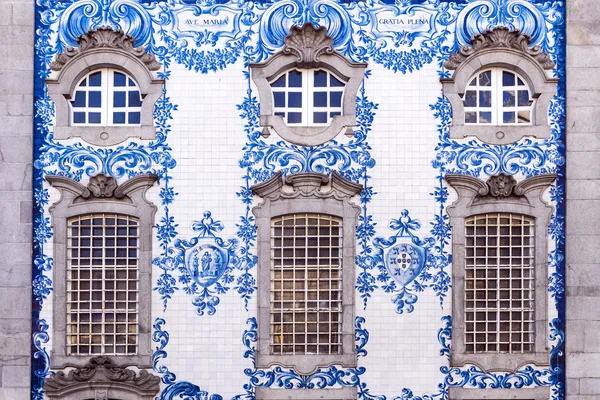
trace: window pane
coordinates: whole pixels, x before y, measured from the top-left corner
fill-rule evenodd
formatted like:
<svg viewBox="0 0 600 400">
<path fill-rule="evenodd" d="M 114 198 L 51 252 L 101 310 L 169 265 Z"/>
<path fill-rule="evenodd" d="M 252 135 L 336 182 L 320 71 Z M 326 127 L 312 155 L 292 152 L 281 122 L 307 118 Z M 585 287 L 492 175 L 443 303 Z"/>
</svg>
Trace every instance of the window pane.
<svg viewBox="0 0 600 400">
<path fill-rule="evenodd" d="M 88 123 L 100 124 L 101 122 L 101 113 L 97 112 L 90 112 L 88 115 L 89 119 Z"/>
<path fill-rule="evenodd" d="M 285 87 L 286 85 L 286 74 L 284 74 L 274 82 L 272 83 L 271 84 L 272 87 Z"/>
<path fill-rule="evenodd" d="M 288 123 L 302 123 L 302 113 L 298 112 L 289 112 L 288 115 Z"/>
<path fill-rule="evenodd" d="M 314 71 L 314 87 L 327 87 L 327 73 L 326 71 L 318 70 L 319 71 Z"/>
<path fill-rule="evenodd" d="M 125 107 L 126 105 L 126 99 L 125 92 L 119 91 L 115 91 L 113 97 L 113 106 L 116 107 Z"/>
<path fill-rule="evenodd" d="M 327 112 L 314 112 L 313 115 L 314 121 L 312 122 L 317 123 L 327 123 Z"/>
<path fill-rule="evenodd" d="M 96 87 L 101 86 L 101 80 L 102 82 L 101 76 L 101 72 L 97 72 L 92 74 L 88 77 L 89 86 L 93 86 Z"/>
<path fill-rule="evenodd" d="M 142 103 L 140 96 L 140 92 L 136 90 L 128 92 L 129 102 L 128 106 L 131 107 L 141 107 Z"/>
<path fill-rule="evenodd" d="M 506 107 L 511 107 L 515 106 L 515 92 L 513 91 L 503 91 L 503 106 Z"/>
<path fill-rule="evenodd" d="M 75 96 L 74 102 L 72 103 L 73 105 L 73 107 L 85 107 L 86 105 L 86 95 L 85 97 L 86 92 L 82 91 L 76 91 Z"/>
<path fill-rule="evenodd" d="M 126 76 L 123 74 L 118 72 L 114 72 L 114 85 L 115 87 L 119 87 L 126 86 Z"/>
<path fill-rule="evenodd" d="M 73 122 L 76 123 L 85 123 L 85 113 L 83 112 L 75 112 L 73 115 Z"/>
<path fill-rule="evenodd" d="M 492 113 L 490 112 L 480 112 L 479 115 L 479 123 L 491 123 L 492 121 Z"/>
<path fill-rule="evenodd" d="M 479 107 L 491 107 L 492 103 L 491 98 L 492 93 L 493 92 L 485 90 L 487 91 L 480 91 L 479 94 Z"/>
<path fill-rule="evenodd" d="M 476 107 L 477 105 L 477 92 L 475 91 L 466 91 L 464 103 L 465 108 L 466 107 Z"/>
<path fill-rule="evenodd" d="M 477 123 L 477 113 L 475 112 L 466 112 L 465 115 L 465 123 Z"/>
<path fill-rule="evenodd" d="M 125 122 L 125 112 L 114 112 L 113 115 L 113 123 L 118 124 L 124 124 Z"/>
<path fill-rule="evenodd" d="M 513 112 L 503 112 L 503 123 L 514 123 L 515 121 L 515 113 Z"/>
<path fill-rule="evenodd" d="M 302 87 L 302 73 L 299 71 L 294 70 L 289 72 L 289 87 Z"/>
<path fill-rule="evenodd" d="M 285 93 L 283 92 L 275 92 L 273 93 L 274 99 L 274 106 L 277 107 L 285 107 Z"/>
<path fill-rule="evenodd" d="M 98 108 L 102 107 L 101 106 L 101 92 L 99 91 L 92 91 L 88 92 L 88 101 L 89 107 Z"/>
<path fill-rule="evenodd" d="M 518 93 L 518 106 L 528 106 L 529 104 L 529 95 L 528 91 L 524 90 L 519 90 Z"/>
<path fill-rule="evenodd" d="M 479 85 L 482 86 L 491 86 L 491 71 L 486 71 L 486 72 L 479 74 Z"/>
<path fill-rule="evenodd" d="M 342 92 L 331 92 L 330 95 L 330 107 L 341 107 Z"/>
<path fill-rule="evenodd" d="M 530 111 L 519 111 L 518 114 L 518 122 L 521 123 L 529 123 L 531 122 Z"/>
<path fill-rule="evenodd" d="M 331 74 L 330 75 L 330 86 L 333 87 L 343 87 L 344 85 L 344 83 Z"/>
<path fill-rule="evenodd" d="M 288 95 L 288 107 L 293 108 L 302 108 L 302 93 L 300 92 L 289 92 Z"/>
<path fill-rule="evenodd" d="M 314 106 L 317 107 L 327 107 L 327 92 L 314 92 L 313 97 Z"/>
<path fill-rule="evenodd" d="M 330 118 L 333 118 L 334 116 L 338 116 L 342 114 L 339 112 L 331 112 L 330 114 Z"/>
<path fill-rule="evenodd" d="M 140 112 L 129 112 L 128 115 L 128 123 L 131 124 L 139 124 L 140 122 Z"/>
<path fill-rule="evenodd" d="M 514 86 L 515 84 L 515 75 L 512 73 L 506 71 L 502 71 L 502 85 L 505 86 Z"/>
</svg>

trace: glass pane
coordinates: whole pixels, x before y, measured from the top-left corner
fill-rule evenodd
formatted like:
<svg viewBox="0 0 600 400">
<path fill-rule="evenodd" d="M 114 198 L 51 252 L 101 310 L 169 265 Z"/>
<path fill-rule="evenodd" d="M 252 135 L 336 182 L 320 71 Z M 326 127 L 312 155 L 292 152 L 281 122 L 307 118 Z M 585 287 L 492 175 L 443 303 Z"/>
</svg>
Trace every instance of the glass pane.
<svg viewBox="0 0 600 400">
<path fill-rule="evenodd" d="M 86 101 L 85 92 L 83 91 L 76 91 L 75 95 L 75 99 L 73 103 L 73 107 L 85 107 L 86 105 Z"/>
<path fill-rule="evenodd" d="M 314 71 L 314 87 L 327 87 L 327 72 L 320 70 L 316 71 Z"/>
<path fill-rule="evenodd" d="M 101 86 L 101 72 L 97 72 L 92 74 L 91 74 L 88 79 L 89 83 L 89 86 Z"/>
<path fill-rule="evenodd" d="M 529 95 L 528 91 L 524 90 L 519 90 L 518 93 L 518 106 L 528 106 L 529 104 Z"/>
<path fill-rule="evenodd" d="M 478 85 L 476 83 L 477 78 L 474 78 L 469 84 L 468 86 L 474 86 Z"/>
<path fill-rule="evenodd" d="M 466 112 L 465 115 L 465 123 L 476 123 L 477 121 L 477 119 L 476 112 Z"/>
<path fill-rule="evenodd" d="M 464 106 L 467 107 L 476 107 L 477 105 L 477 92 L 475 91 L 466 91 L 464 102 Z"/>
<path fill-rule="evenodd" d="M 515 84 L 515 75 L 512 73 L 506 71 L 502 71 L 502 85 L 505 86 L 514 86 Z"/>
<path fill-rule="evenodd" d="M 492 116 L 491 112 L 480 112 L 479 115 L 479 123 L 491 123 L 492 117 Z"/>
<path fill-rule="evenodd" d="M 73 116 L 73 122 L 76 123 L 85 123 L 85 113 L 83 112 L 75 112 Z"/>
<path fill-rule="evenodd" d="M 125 122 L 125 112 L 114 112 L 113 115 L 113 123 L 118 124 L 124 124 Z"/>
<path fill-rule="evenodd" d="M 330 86 L 333 87 L 343 87 L 344 85 L 344 83 L 336 78 L 335 76 L 331 75 L 330 76 Z"/>
<path fill-rule="evenodd" d="M 301 108 L 302 106 L 302 93 L 300 92 L 292 92 L 288 93 L 288 107 L 293 108 Z"/>
<path fill-rule="evenodd" d="M 101 113 L 97 112 L 90 112 L 88 115 L 89 121 L 87 122 L 97 124 L 101 123 Z"/>
<path fill-rule="evenodd" d="M 126 99 L 125 92 L 119 91 L 115 91 L 113 95 L 113 106 L 116 107 L 125 107 L 126 105 Z"/>
<path fill-rule="evenodd" d="M 492 93 L 493 92 L 485 90 L 487 91 L 480 91 L 479 94 L 479 107 L 491 107 L 492 103 L 491 98 Z"/>
<path fill-rule="evenodd" d="M 486 71 L 486 72 L 479 74 L 479 85 L 482 86 L 491 86 L 491 71 Z"/>
<path fill-rule="evenodd" d="M 513 112 L 503 112 L 503 123 L 514 123 L 515 121 L 515 113 Z"/>
<path fill-rule="evenodd" d="M 131 107 L 141 107 L 142 103 L 139 91 L 135 90 L 134 91 L 130 91 L 128 92 L 129 102 L 128 106 Z"/>
<path fill-rule="evenodd" d="M 115 87 L 119 87 L 126 86 L 126 76 L 123 74 L 118 72 L 114 72 L 114 85 Z"/>
<path fill-rule="evenodd" d="M 340 115 L 342 114 L 339 112 L 330 112 L 330 118 L 334 118 L 332 117 Z"/>
<path fill-rule="evenodd" d="M 515 92 L 513 91 L 503 91 L 503 106 L 506 107 L 514 107 L 515 105 Z"/>
<path fill-rule="evenodd" d="M 525 86 L 524 82 L 519 78 L 517 78 L 518 82 L 518 86 Z"/>
<path fill-rule="evenodd" d="M 341 104 L 342 92 L 331 92 L 330 95 L 330 107 L 341 107 Z"/>
<path fill-rule="evenodd" d="M 286 85 L 286 74 L 284 74 L 274 82 L 272 83 L 271 84 L 272 87 L 285 87 Z"/>
<path fill-rule="evenodd" d="M 327 92 L 314 92 L 313 98 L 314 106 L 317 107 L 327 107 Z"/>
<path fill-rule="evenodd" d="M 285 117 L 285 113 L 283 112 L 275 112 L 274 116 L 275 115 L 276 116 Z"/>
<path fill-rule="evenodd" d="M 88 103 L 89 107 L 98 108 L 102 107 L 101 106 L 101 92 L 99 91 L 92 91 L 88 92 Z"/>
<path fill-rule="evenodd" d="M 285 93 L 283 92 L 275 92 L 273 93 L 274 97 L 274 106 L 277 107 L 285 107 Z"/>
<path fill-rule="evenodd" d="M 131 124 L 139 124 L 140 122 L 140 112 L 131 112 L 129 113 L 128 114 L 128 123 Z"/>
<path fill-rule="evenodd" d="M 519 111 L 518 114 L 518 122 L 521 123 L 530 123 L 531 121 L 530 115 L 530 111 Z"/>
<path fill-rule="evenodd" d="M 314 123 L 327 123 L 327 113 L 325 112 L 315 112 L 313 113 Z"/>
<path fill-rule="evenodd" d="M 135 83 L 131 78 L 127 80 L 129 81 L 128 82 L 129 86 L 133 87 L 137 85 Z"/>
<path fill-rule="evenodd" d="M 289 87 L 302 87 L 302 73 L 299 71 L 296 70 L 289 72 Z"/>
<path fill-rule="evenodd" d="M 301 123 L 302 121 L 302 113 L 298 112 L 289 112 L 288 115 L 288 123 Z"/>
</svg>

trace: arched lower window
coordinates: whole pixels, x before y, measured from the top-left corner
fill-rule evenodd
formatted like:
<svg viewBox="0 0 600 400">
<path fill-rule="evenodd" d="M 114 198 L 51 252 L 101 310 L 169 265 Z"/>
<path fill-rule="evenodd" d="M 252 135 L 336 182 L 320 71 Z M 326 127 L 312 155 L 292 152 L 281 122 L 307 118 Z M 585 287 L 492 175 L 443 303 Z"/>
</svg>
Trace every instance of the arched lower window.
<svg viewBox="0 0 600 400">
<path fill-rule="evenodd" d="M 127 215 L 99 213 L 79 216 L 68 219 L 67 233 L 67 320 L 66 355 L 133 355 L 138 353 L 138 322 L 139 240 L 138 219 Z"/>
<path fill-rule="evenodd" d="M 335 116 L 342 115 L 342 102 L 345 83 L 329 71 L 321 69 L 295 69 L 284 72 L 270 83 L 273 95 L 274 115 L 282 117 L 288 126 L 317 126 L 328 125 Z"/>
<path fill-rule="evenodd" d="M 517 125 L 530 125 L 532 121 L 531 115 L 533 102 L 530 90 L 522 77 L 512 71 L 496 68 L 492 68 L 478 73 L 470 79 L 463 98 L 465 115 L 465 124 Z"/>
<path fill-rule="evenodd" d="M 75 90 L 71 104 L 73 125 L 98 125 L 103 126 L 126 125 L 140 125 L 142 101 L 139 88 L 135 81 L 124 72 L 108 68 L 104 68 L 91 72 L 81 79 Z"/>
</svg>

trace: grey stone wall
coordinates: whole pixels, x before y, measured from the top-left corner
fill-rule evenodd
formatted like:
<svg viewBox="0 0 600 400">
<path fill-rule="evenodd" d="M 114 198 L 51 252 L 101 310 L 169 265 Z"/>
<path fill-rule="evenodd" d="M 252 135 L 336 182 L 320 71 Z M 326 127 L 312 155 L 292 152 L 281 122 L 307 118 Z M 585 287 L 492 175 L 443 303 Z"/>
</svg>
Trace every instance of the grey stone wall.
<svg viewBox="0 0 600 400">
<path fill-rule="evenodd" d="M 567 202 L 567 341 L 567 399 L 572 400 L 596 400 L 600 398 L 600 9 L 598 0 L 567 0 L 567 7 Z"/>
<path fill-rule="evenodd" d="M 0 0 L 0 98 L 0 400 L 14 400 L 29 399 L 30 373 L 31 291 L 31 219 L 32 201 L 31 184 L 33 122 L 32 124 L 34 5 L 33 0 Z"/>
</svg>

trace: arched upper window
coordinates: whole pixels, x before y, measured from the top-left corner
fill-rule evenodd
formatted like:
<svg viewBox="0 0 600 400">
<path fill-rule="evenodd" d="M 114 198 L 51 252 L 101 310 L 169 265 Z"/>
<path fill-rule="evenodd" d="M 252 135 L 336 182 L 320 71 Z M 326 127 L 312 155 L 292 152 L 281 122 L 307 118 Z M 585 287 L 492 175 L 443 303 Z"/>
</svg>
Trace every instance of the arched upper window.
<svg viewBox="0 0 600 400">
<path fill-rule="evenodd" d="M 532 107 L 533 101 L 529 87 L 521 76 L 513 71 L 500 68 L 492 68 L 487 70 L 481 71 L 474 75 L 467 86 L 463 99 L 465 116 L 465 124 L 518 125 L 532 125 Z"/>
<path fill-rule="evenodd" d="M 348 133 L 354 133 L 349 128 L 356 125 L 356 94 L 363 79 L 366 64 L 352 63 L 333 49 L 333 39 L 326 34 L 325 27 L 316 28 L 310 23 L 305 23 L 302 27 L 292 26 L 289 34 L 284 40 L 285 44 L 283 49 L 264 63 L 251 65 L 252 78 L 258 89 L 260 97 L 260 125 L 264 127 L 262 136 L 268 136 L 272 130 L 284 139 L 297 145 L 310 146 L 322 144 L 332 139 L 344 130 Z"/>
<path fill-rule="evenodd" d="M 76 88 L 71 100 L 72 120 L 72 125 L 101 125 L 105 126 L 118 125 L 140 125 L 140 119 L 142 103 L 139 87 L 129 75 L 119 70 L 104 68 L 92 72 L 82 78 Z"/>
<path fill-rule="evenodd" d="M 151 54 L 146 53 L 144 48 L 134 46 L 134 38 L 120 30 L 114 30 L 109 27 L 101 27 L 78 37 L 78 47 L 68 49 L 56 56 L 50 67 L 55 73 L 46 80 L 49 95 L 54 103 L 56 112 L 53 128 L 54 139 L 60 140 L 78 137 L 91 144 L 101 146 L 108 146 L 120 143 L 130 138 L 154 139 L 156 135 L 153 116 L 154 105 L 162 93 L 164 80 L 156 78 L 153 72 L 159 70 L 161 66 Z"/>
<path fill-rule="evenodd" d="M 444 65 L 448 70 L 455 70 L 450 78 L 442 78 L 443 92 L 452 107 L 452 123 L 449 128 L 450 138 L 458 139 L 473 136 L 489 144 L 507 144 L 515 142 L 526 136 L 532 136 L 536 138 L 549 138 L 551 133 L 548 118 L 548 109 L 550 102 L 556 93 L 557 78 L 550 77 L 546 70 L 552 70 L 554 63 L 549 55 L 544 53 L 536 46 L 530 47 L 531 37 L 516 30 L 511 31 L 503 26 L 474 36 L 471 40 L 471 47 L 465 46 L 451 56 Z"/>
<path fill-rule="evenodd" d="M 288 126 L 321 126 L 330 124 L 333 118 L 342 114 L 342 98 L 344 91 L 345 83 L 333 73 L 322 69 L 294 69 L 285 72 L 270 83 L 273 96 L 274 115 L 281 116 Z"/>
</svg>

